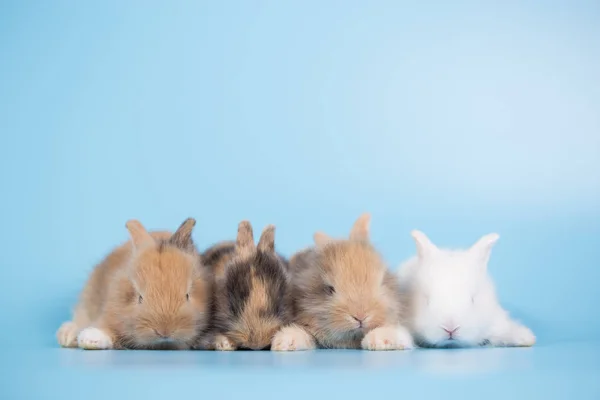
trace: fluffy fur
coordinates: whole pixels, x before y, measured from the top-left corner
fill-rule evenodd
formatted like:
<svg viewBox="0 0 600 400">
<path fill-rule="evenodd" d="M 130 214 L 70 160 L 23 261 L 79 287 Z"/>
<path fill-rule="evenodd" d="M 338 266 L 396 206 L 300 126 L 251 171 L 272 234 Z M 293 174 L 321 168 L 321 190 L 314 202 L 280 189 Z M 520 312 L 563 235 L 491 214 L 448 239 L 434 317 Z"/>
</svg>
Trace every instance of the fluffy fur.
<svg viewBox="0 0 600 400">
<path fill-rule="evenodd" d="M 412 235 L 416 242 L 417 256 L 409 260 L 401 266 L 398 274 L 402 289 L 408 294 L 409 316 L 409 327 L 418 344 L 425 347 L 457 347 L 482 345 L 505 346 L 532 346 L 536 339 L 530 329 L 511 319 L 508 314 L 499 304 L 493 284 L 487 272 L 487 266 L 492 247 L 499 237 L 496 233 L 484 236 L 468 250 L 449 250 L 439 249 L 422 232 L 414 231 Z"/>
<path fill-rule="evenodd" d="M 192 241 L 191 234 L 196 221 L 190 218 L 185 221 L 173 235 L 168 232 L 148 233 L 138 221 L 129 221 L 126 225 L 131 237 L 129 241 L 114 250 L 95 268 L 83 291 L 72 320 L 63 324 L 57 333 L 59 344 L 65 347 L 79 347 L 87 349 L 187 349 L 200 346 L 210 318 L 210 300 L 212 296 L 212 278 L 200 262 L 200 258 Z"/>
<path fill-rule="evenodd" d="M 316 247 L 299 252 L 290 259 L 290 269 L 292 276 L 292 289 L 294 324 L 285 328 L 275 336 L 272 349 L 278 351 L 311 349 L 316 347 L 383 350 L 407 349 L 412 347 L 412 340 L 409 333 L 402 325 L 402 311 L 397 281 L 387 268 L 379 254 L 369 242 L 369 231 L 370 215 L 364 214 L 355 222 L 348 240 L 335 240 L 318 231 L 314 237 Z"/>
<path fill-rule="evenodd" d="M 274 234 L 276 228 L 271 225 L 267 226 L 262 233 L 257 247 L 254 243 L 252 227 L 248 221 L 243 221 L 239 224 L 236 242 L 224 242 L 211 247 L 204 253 L 203 258 L 213 269 L 216 279 L 214 332 L 214 349 L 219 350 L 250 349 L 255 350 L 268 349 L 275 334 L 288 320 L 288 281 L 286 260 L 275 252 Z"/>
</svg>

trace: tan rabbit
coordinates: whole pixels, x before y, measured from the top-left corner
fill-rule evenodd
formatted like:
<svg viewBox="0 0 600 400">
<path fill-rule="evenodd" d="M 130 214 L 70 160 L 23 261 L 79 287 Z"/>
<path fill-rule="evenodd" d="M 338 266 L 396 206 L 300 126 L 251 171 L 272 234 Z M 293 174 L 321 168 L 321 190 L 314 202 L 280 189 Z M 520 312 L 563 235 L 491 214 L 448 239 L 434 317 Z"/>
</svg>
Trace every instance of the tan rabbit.
<svg viewBox="0 0 600 400">
<path fill-rule="evenodd" d="M 283 351 L 312 349 L 316 347 L 379 350 L 396 350 L 413 348 L 413 341 L 403 323 L 400 293 L 396 279 L 386 266 L 381 257 L 369 241 L 370 214 L 364 214 L 355 222 L 348 240 L 335 240 L 320 232 L 314 235 L 316 247 L 299 252 L 290 259 L 290 269 L 292 276 L 293 324 L 282 329 L 273 340 L 272 350 Z"/>
<path fill-rule="evenodd" d="M 287 261 L 276 253 L 274 239 L 275 227 L 271 225 L 267 226 L 262 233 L 257 246 L 255 246 L 251 224 L 247 221 L 241 221 L 238 227 L 237 242 L 223 242 L 208 249 L 203 255 L 204 262 L 213 269 L 216 278 L 215 293 L 214 346 L 216 350 L 227 350 L 244 349 L 261 350 L 270 348 L 272 340 L 277 331 L 289 321 L 289 295 L 287 269 Z"/>
<path fill-rule="evenodd" d="M 57 332 L 58 342 L 63 347 L 79 347 L 85 349 L 185 349 L 201 347 L 204 332 L 207 328 L 211 312 L 212 278 L 208 270 L 201 265 L 200 258 L 190 236 L 196 220 L 189 218 L 172 235 L 168 232 L 147 232 L 140 222 L 131 219 L 126 225 L 132 239 L 114 250 L 95 268 L 82 293 L 74 312 L 73 321 L 65 322 Z"/>
</svg>

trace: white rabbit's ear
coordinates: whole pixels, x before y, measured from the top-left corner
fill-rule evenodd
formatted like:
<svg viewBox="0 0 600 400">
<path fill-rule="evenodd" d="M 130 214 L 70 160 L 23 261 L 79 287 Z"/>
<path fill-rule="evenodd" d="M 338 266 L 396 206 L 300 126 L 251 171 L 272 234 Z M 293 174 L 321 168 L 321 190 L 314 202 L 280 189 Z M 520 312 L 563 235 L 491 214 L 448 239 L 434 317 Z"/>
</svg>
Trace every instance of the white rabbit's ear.
<svg viewBox="0 0 600 400">
<path fill-rule="evenodd" d="M 334 240 L 331 237 L 326 234 L 322 232 L 317 232 L 313 235 L 313 239 L 317 248 L 322 248 Z"/>
<path fill-rule="evenodd" d="M 136 220 L 129 220 L 126 224 L 126 228 L 128 229 L 133 245 L 136 250 L 143 248 L 148 247 L 156 243 L 155 241 L 140 222 Z"/>
<path fill-rule="evenodd" d="M 430 255 L 438 249 L 429 239 L 423 232 L 416 230 L 411 231 L 411 235 L 414 239 L 416 244 L 417 252 L 418 257 L 422 259 Z"/>
<path fill-rule="evenodd" d="M 356 220 L 351 230 L 350 235 L 350 240 L 363 241 L 369 241 L 369 236 L 371 216 L 369 213 L 364 213 Z"/>
<path fill-rule="evenodd" d="M 499 238 L 499 235 L 496 233 L 490 233 L 482 237 L 468 250 L 470 254 L 474 255 L 476 257 L 485 264 L 487 264 L 492 248 Z"/>
</svg>

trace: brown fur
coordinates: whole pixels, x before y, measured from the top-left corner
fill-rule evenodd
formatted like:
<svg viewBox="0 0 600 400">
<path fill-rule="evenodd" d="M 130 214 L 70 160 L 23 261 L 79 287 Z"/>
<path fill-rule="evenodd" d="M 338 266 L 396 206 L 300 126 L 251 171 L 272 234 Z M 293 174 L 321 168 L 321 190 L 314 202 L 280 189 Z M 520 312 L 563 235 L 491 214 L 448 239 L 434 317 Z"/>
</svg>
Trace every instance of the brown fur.
<svg viewBox="0 0 600 400">
<path fill-rule="evenodd" d="M 191 240 L 191 230 L 196 222 L 188 218 L 172 236 L 169 232 L 158 232 L 148 233 L 138 221 L 130 221 L 127 225 L 132 239 L 112 251 L 94 270 L 84 288 L 74 312 L 73 321 L 63 324 L 75 333 L 89 326 L 93 326 L 103 331 L 111 338 L 114 348 L 174 348 L 179 349 L 195 347 L 200 341 L 209 321 L 212 292 L 212 279 L 206 268 L 201 265 L 199 256 Z M 59 329 L 59 343 L 66 347 L 77 347 L 76 334 L 65 335 Z M 172 341 L 158 344 L 159 335 L 168 336 Z"/>
<path fill-rule="evenodd" d="M 268 348 L 274 335 L 288 320 L 288 289 L 285 260 L 275 252 L 273 226 L 266 227 L 261 236 L 258 246 L 254 245 L 252 226 L 246 221 L 239 223 L 237 240 L 233 251 L 221 251 L 221 259 L 213 258 L 212 268 L 219 271 L 216 275 L 215 305 L 216 309 L 215 326 L 217 340 L 227 341 L 226 345 L 221 347 L 217 344 L 217 349 L 229 349 L 242 348 L 258 350 Z"/>
<path fill-rule="evenodd" d="M 349 240 L 339 240 L 333 239 L 322 233 L 315 234 L 316 248 L 301 251 L 290 259 L 290 268 L 292 272 L 292 290 L 294 317 L 294 322 L 308 331 L 316 340 L 320 347 L 329 348 L 361 348 L 361 342 L 365 335 L 373 329 L 385 326 L 399 325 L 401 312 L 398 285 L 377 251 L 368 241 L 368 228 L 369 218 L 367 214 L 360 217 L 354 226 Z M 364 321 L 361 328 L 355 318 Z"/>
</svg>

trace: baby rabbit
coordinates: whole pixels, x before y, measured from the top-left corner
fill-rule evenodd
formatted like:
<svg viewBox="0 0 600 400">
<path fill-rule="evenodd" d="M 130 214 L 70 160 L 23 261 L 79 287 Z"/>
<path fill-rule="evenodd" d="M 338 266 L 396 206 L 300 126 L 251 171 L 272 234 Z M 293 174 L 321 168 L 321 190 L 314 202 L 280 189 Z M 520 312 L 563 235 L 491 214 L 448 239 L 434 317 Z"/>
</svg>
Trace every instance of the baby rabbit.
<svg viewBox="0 0 600 400">
<path fill-rule="evenodd" d="M 203 255 L 203 259 L 213 270 L 216 278 L 215 291 L 214 349 L 219 350 L 250 349 L 259 350 L 270 348 L 272 338 L 281 327 L 288 322 L 288 281 L 286 260 L 275 252 L 274 236 L 275 228 L 272 224 L 264 229 L 257 246 L 255 246 L 251 224 L 247 220 L 239 223 L 236 242 L 223 242 L 208 249 Z"/>
<path fill-rule="evenodd" d="M 132 239 L 114 250 L 95 268 L 82 293 L 74 312 L 73 321 L 65 322 L 57 332 L 58 342 L 63 347 L 79 347 L 85 349 L 186 349 L 200 346 L 203 332 L 207 327 L 210 315 L 212 289 L 210 273 L 200 264 L 200 258 L 190 236 L 196 220 L 189 218 L 172 235 L 167 232 L 147 232 L 140 222 L 131 219 L 126 225 Z"/>
<path fill-rule="evenodd" d="M 317 347 L 380 350 L 395 350 L 413 348 L 412 339 L 407 329 L 403 327 L 400 292 L 395 277 L 387 268 L 377 251 L 369 242 L 369 232 L 370 214 L 363 214 L 354 224 L 348 240 L 335 240 L 320 232 L 314 235 L 316 247 L 302 251 L 293 256 L 290 262 L 294 319 L 294 323 L 278 332 L 273 341 L 272 350 L 281 351 L 305 350 Z"/>
<path fill-rule="evenodd" d="M 410 307 L 409 327 L 417 343 L 424 347 L 454 347 L 483 345 L 504 346 L 531 346 L 537 341 L 530 329 L 510 319 L 508 313 L 501 307 L 496 296 L 494 286 L 487 272 L 487 266 L 492 246 L 500 237 L 494 233 L 484 236 L 468 250 L 454 251 L 439 249 L 421 232 L 413 230 L 412 235 L 416 243 L 417 255 L 403 264 L 398 273 L 401 286 L 408 295 Z"/>
</svg>

